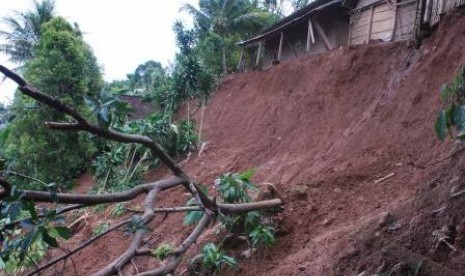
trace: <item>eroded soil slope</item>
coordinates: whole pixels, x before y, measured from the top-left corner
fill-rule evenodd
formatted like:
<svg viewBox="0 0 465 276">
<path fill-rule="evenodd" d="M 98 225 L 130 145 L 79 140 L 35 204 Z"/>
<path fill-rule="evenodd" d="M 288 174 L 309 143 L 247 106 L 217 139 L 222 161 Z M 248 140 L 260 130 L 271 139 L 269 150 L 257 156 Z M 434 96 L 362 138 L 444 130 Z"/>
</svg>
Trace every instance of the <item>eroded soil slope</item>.
<svg viewBox="0 0 465 276">
<path fill-rule="evenodd" d="M 456 74 L 460 66 L 465 64 L 465 17 L 462 12 L 457 12 L 442 23 L 437 32 L 417 49 L 402 43 L 377 44 L 338 49 L 328 54 L 303 57 L 295 61 L 283 63 L 267 71 L 232 75 L 226 78 L 205 112 L 204 140 L 208 143 L 201 157 L 194 156 L 182 164 L 186 171 L 203 183 L 211 183 L 220 173 L 257 168 L 255 183 L 275 183 L 287 202 L 286 209 L 278 218 L 277 244 L 245 260 L 240 260 L 241 271 L 227 273 L 247 275 L 356 275 L 360 273 L 408 273 L 404 271 L 419 269 L 419 275 L 465 275 L 465 223 L 463 219 L 465 196 L 452 198 L 448 196 L 451 186 L 459 190 L 464 178 L 458 156 L 438 163 L 434 161 L 447 155 L 454 145 L 450 142 L 440 143 L 433 131 L 435 115 L 439 107 L 439 88 Z M 89 274 L 122 251 L 130 240 L 121 233 L 114 233 L 73 259 L 81 264 L 78 270 L 81 274 Z M 155 245 L 163 239 L 177 243 L 189 230 L 180 224 L 181 216 L 172 215 L 160 226 L 161 217 L 152 224 L 160 231 L 147 241 Z M 453 246 L 457 251 L 434 241 L 432 233 L 446 225 L 452 226 L 454 233 Z M 180 190 L 163 199 L 160 205 L 167 206 L 183 204 L 187 197 Z M 154 263 L 143 258 L 125 272 L 131 274 Z M 90 230 L 85 228 L 69 247 L 90 236 Z M 190 256 L 201 248 L 201 242 L 190 250 Z M 393 174 L 384 181 L 374 183 L 378 178 Z M 89 219 L 89 223 L 101 219 L 101 215 Z M 211 232 L 201 240 L 215 238 Z M 443 210 L 432 212 L 444 206 Z"/>
</svg>

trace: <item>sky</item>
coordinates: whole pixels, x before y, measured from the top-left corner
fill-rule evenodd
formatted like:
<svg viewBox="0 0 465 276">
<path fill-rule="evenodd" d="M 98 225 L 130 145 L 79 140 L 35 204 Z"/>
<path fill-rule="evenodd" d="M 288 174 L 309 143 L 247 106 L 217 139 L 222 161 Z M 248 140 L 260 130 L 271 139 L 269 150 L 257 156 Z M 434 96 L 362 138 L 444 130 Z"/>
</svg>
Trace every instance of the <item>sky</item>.
<svg viewBox="0 0 465 276">
<path fill-rule="evenodd" d="M 158 61 L 167 66 L 174 58 L 176 50 L 174 34 L 171 27 L 178 18 L 189 26 L 193 24 L 189 15 L 179 10 L 184 3 L 195 5 L 199 0 L 77 0 L 55 0 L 56 11 L 57 15 L 64 16 L 70 23 L 77 22 L 86 42 L 93 48 L 94 53 L 103 69 L 105 80 L 109 81 L 126 78 L 126 74 L 133 72 L 137 66 L 148 60 Z M 25 11 L 32 8 L 32 0 L 0 0 L 0 18 L 14 14 L 14 11 Z M 8 80 L 0 84 L 0 102 L 6 103 L 12 101 L 15 85 Z M 12 67 L 15 66 L 7 62 L 7 57 L 0 53 L 0 64 Z M 5 26 L 0 23 L 0 29 L 5 31 Z"/>
</svg>

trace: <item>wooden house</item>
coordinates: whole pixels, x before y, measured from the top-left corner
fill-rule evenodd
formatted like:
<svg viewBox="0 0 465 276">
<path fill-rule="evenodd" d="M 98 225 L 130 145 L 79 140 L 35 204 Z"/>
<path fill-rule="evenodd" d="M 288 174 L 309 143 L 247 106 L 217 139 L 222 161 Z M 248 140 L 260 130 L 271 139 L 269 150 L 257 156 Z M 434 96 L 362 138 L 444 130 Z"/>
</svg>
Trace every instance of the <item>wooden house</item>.
<svg viewBox="0 0 465 276">
<path fill-rule="evenodd" d="M 236 43 L 243 48 L 239 63 L 239 67 L 245 68 L 258 67 L 267 68 L 283 60 L 296 57 L 305 54 L 313 54 L 322 53 L 347 44 L 350 17 L 347 10 L 341 9 L 342 0 L 318 0 L 297 11 L 268 28 L 254 38 Z M 254 59 L 250 58 L 250 53 L 253 53 Z M 248 51 L 249 55 L 244 54 Z"/>
<path fill-rule="evenodd" d="M 284 60 L 307 54 L 314 54 L 326 52 L 340 46 L 364 44 L 375 42 L 397 41 L 414 39 L 421 36 L 424 30 L 429 30 L 437 24 L 444 13 L 461 6 L 465 6 L 465 0 L 316 0 L 300 10 L 283 19 L 265 30 L 253 38 L 236 43 L 243 48 L 239 64 L 239 70 L 247 68 L 267 68 Z"/>
</svg>

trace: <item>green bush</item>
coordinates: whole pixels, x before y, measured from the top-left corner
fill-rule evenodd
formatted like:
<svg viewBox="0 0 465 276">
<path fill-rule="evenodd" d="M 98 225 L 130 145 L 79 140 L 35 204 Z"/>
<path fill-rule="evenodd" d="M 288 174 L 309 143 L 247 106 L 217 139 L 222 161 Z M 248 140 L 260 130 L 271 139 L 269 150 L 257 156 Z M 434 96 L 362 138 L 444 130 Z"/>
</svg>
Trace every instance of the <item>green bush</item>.
<svg viewBox="0 0 465 276">
<path fill-rule="evenodd" d="M 212 243 L 207 243 L 203 248 L 201 252 L 201 257 L 202 265 L 211 271 L 215 275 L 219 275 L 224 265 L 229 266 L 233 268 L 237 268 L 237 261 L 233 258 L 225 254 L 223 250 L 219 249 L 216 245 Z"/>
<path fill-rule="evenodd" d="M 440 91 L 442 107 L 437 117 L 435 125 L 435 130 L 438 137 L 442 140 L 444 140 L 448 132 L 450 137 L 461 140 L 465 140 L 465 66 L 459 72 L 459 74 L 448 84 L 443 85 Z"/>
</svg>

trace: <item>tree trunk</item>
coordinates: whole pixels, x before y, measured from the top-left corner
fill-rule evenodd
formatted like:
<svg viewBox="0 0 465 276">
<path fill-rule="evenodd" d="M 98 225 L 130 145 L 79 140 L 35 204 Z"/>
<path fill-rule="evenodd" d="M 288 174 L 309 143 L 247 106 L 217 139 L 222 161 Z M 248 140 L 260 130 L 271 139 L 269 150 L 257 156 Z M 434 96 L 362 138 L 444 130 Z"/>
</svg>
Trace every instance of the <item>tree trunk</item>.
<svg viewBox="0 0 465 276">
<path fill-rule="evenodd" d="M 206 106 L 205 107 L 205 103 L 206 102 L 202 101 L 202 107 L 200 120 L 199 131 L 199 146 L 202 142 L 202 132 L 203 128 L 204 114 Z"/>
<path fill-rule="evenodd" d="M 227 70 L 226 55 L 226 48 L 224 45 L 222 48 L 222 57 L 223 73 L 226 74 L 227 74 Z"/>
</svg>

